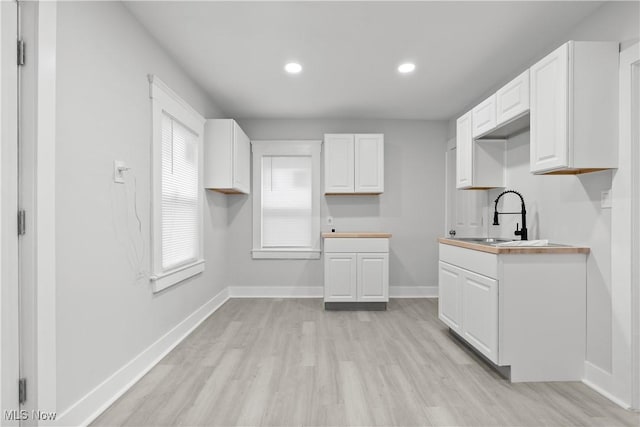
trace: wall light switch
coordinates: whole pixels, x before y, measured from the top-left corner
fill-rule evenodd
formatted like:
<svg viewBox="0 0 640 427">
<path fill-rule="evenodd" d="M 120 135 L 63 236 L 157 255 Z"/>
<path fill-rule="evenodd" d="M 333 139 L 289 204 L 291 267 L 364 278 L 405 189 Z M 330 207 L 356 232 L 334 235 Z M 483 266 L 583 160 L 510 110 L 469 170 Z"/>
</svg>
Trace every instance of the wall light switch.
<svg viewBox="0 0 640 427">
<path fill-rule="evenodd" d="M 606 190 L 608 191 L 603 191 L 601 194 L 601 208 L 604 209 L 608 209 L 612 208 L 612 203 L 611 190 Z"/>
<path fill-rule="evenodd" d="M 125 182 L 124 172 L 128 169 L 124 161 L 119 161 L 115 160 L 113 163 L 113 169 L 114 183 L 119 183 L 124 184 Z"/>
<path fill-rule="evenodd" d="M 334 224 L 333 217 L 329 216 L 328 218 L 327 216 L 327 224 L 328 226 L 332 226 Z"/>
</svg>

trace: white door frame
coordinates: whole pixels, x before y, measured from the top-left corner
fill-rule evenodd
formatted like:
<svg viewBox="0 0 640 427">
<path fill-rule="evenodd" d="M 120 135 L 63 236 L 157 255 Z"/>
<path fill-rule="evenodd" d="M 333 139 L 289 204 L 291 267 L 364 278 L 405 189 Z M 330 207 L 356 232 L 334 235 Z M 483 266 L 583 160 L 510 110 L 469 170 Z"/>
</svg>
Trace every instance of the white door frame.
<svg viewBox="0 0 640 427">
<path fill-rule="evenodd" d="M 1 425 L 18 425 L 18 420 L 4 420 L 4 410 L 18 410 L 19 346 L 19 311 L 18 264 L 17 207 L 18 189 L 17 124 L 17 93 L 18 83 L 16 58 L 17 54 L 16 42 L 17 38 L 17 6 L 15 2 L 0 2 L 0 150 L 0 325 L 0 376 L 2 380 L 0 386 Z"/>
<path fill-rule="evenodd" d="M 640 44 L 636 44 L 622 51 L 620 56 L 619 139 L 619 156 L 618 169 L 613 173 L 612 191 L 613 197 L 611 227 L 612 239 L 611 268 L 612 328 L 612 363 L 610 373 L 587 362 L 585 368 L 585 382 L 624 407 L 640 409 L 640 276 L 638 268 L 640 257 L 640 227 L 637 221 L 640 214 L 640 175 L 639 122 L 636 116 L 640 110 L 637 105 L 631 104 L 640 100 L 638 84 L 632 84 L 632 78 L 638 79 L 640 75 Z"/>
<path fill-rule="evenodd" d="M 632 345 L 631 358 L 631 376 L 632 380 L 631 391 L 631 405 L 633 409 L 640 410 L 640 225 L 637 221 L 640 216 L 640 43 L 636 43 L 633 47 L 624 51 L 621 56 L 621 79 L 627 79 L 631 81 L 629 89 L 630 97 L 629 108 L 621 111 L 621 127 L 621 131 L 625 129 L 625 121 L 629 120 L 627 128 L 628 132 L 620 138 L 631 146 L 631 164 L 632 176 L 631 213 L 630 232 L 632 236 L 631 251 L 633 257 L 631 261 L 632 270 L 631 275 L 631 341 Z"/>
<path fill-rule="evenodd" d="M 48 412 L 57 412 L 56 397 L 56 286 L 55 253 L 55 201 L 56 83 L 56 45 L 57 3 L 53 1 L 24 2 L 21 7 L 21 18 L 22 33 L 26 47 L 25 64 L 20 81 L 21 91 L 29 95 L 21 100 L 23 117 L 20 126 L 22 151 L 27 154 L 20 159 L 21 175 L 31 177 L 25 181 L 29 186 L 25 191 L 33 196 L 29 204 L 30 210 L 26 212 L 27 228 L 24 238 L 32 239 L 30 251 L 25 255 L 34 259 L 22 260 L 33 270 L 28 273 L 33 279 L 25 283 L 27 295 L 33 296 L 27 308 L 34 314 L 34 324 L 30 331 L 34 335 L 25 338 L 34 341 L 33 355 L 27 355 L 33 358 L 27 392 L 27 408 Z M 28 424 L 37 424 L 29 419 Z"/>
</svg>

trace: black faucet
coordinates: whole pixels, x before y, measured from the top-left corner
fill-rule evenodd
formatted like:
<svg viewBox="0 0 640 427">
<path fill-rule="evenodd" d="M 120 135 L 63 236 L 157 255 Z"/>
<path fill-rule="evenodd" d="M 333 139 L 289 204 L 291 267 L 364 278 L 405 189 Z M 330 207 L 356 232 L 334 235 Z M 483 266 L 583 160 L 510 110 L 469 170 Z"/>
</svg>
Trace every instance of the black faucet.
<svg viewBox="0 0 640 427">
<path fill-rule="evenodd" d="M 525 204 L 524 200 L 522 196 L 519 192 L 512 190 L 507 190 L 498 195 L 495 201 L 494 216 L 493 225 L 499 225 L 498 216 L 500 214 L 518 214 L 518 212 L 498 212 L 497 206 L 499 201 L 502 196 L 508 193 L 513 193 L 519 196 L 521 201 L 521 212 L 520 212 L 522 220 L 522 228 L 518 230 L 518 223 L 516 226 L 516 230 L 514 234 L 521 236 L 521 240 L 528 240 L 528 233 L 526 225 L 526 211 Z"/>
</svg>

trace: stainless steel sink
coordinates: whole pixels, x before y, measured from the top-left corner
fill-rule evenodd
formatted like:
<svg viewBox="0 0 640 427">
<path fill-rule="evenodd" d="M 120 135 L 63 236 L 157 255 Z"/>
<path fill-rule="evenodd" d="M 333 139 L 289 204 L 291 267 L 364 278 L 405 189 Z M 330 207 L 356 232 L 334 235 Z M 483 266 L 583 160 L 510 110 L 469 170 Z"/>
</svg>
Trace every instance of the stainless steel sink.
<svg viewBox="0 0 640 427">
<path fill-rule="evenodd" d="M 467 241 L 468 242 L 490 245 L 505 242 L 513 241 L 514 239 L 497 238 L 489 237 L 457 237 L 453 240 Z"/>
</svg>

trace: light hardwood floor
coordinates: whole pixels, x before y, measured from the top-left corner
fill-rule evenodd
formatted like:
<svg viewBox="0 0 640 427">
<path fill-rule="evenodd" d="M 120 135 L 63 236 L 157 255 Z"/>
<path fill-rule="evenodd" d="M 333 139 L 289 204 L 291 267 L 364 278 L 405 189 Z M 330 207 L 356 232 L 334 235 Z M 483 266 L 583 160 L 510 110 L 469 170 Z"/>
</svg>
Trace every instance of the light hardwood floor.
<svg viewBox="0 0 640 427">
<path fill-rule="evenodd" d="M 135 425 L 140 426 L 183 425 L 304 426 L 419 426 L 640 426 L 640 415 L 620 408 L 581 383 L 542 383 L 510 384 L 453 339 L 437 318 L 437 299 L 392 299 L 386 312 L 324 312 L 321 299 L 232 299 L 226 303 L 94 422 L 95 426 Z"/>
</svg>

